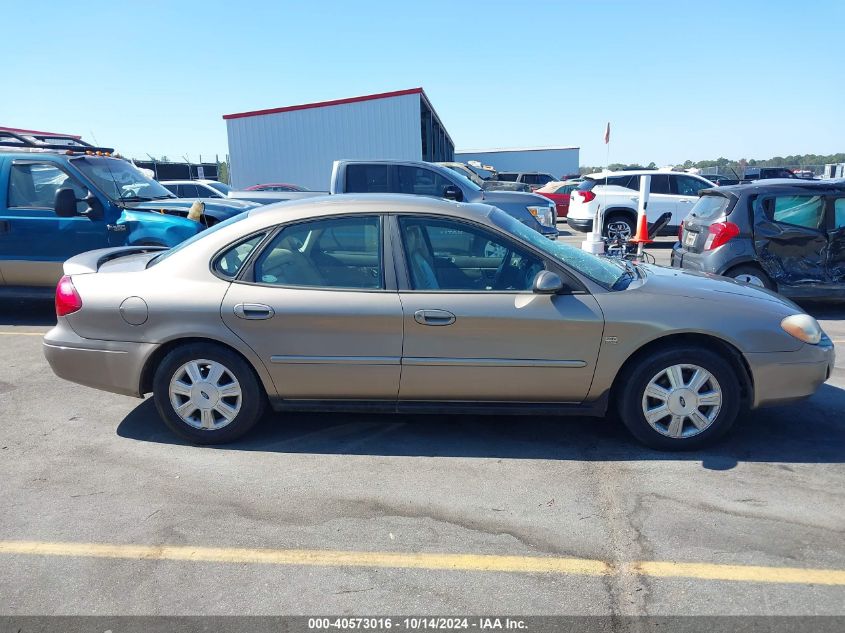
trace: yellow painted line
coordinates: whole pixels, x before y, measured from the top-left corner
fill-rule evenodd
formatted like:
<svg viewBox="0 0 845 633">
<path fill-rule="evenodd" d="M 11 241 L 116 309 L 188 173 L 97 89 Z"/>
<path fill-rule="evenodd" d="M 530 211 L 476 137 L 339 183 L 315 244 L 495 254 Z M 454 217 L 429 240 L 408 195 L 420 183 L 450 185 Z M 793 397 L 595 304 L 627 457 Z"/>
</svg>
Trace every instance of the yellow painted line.
<svg viewBox="0 0 845 633">
<path fill-rule="evenodd" d="M 641 562 L 633 565 L 633 572 L 645 576 L 668 578 L 672 577 L 743 582 L 826 585 L 837 586 L 845 586 L 845 570 L 796 568 L 786 567 L 755 566 L 701 563 L 666 562 Z"/>
<path fill-rule="evenodd" d="M 18 332 L 0 331 L 0 336 L 38 336 L 43 337 L 47 332 Z"/>
<path fill-rule="evenodd" d="M 574 574 L 595 576 L 610 573 L 609 565 L 601 561 L 571 558 L 534 557 L 463 554 L 403 553 L 318 550 L 282 550 L 177 546 L 162 546 L 50 542 L 0 541 L 0 553 L 54 556 L 89 557 L 152 560 L 169 560 L 199 562 L 250 563 L 304 566 L 412 568 L 416 569 Z"/>
<path fill-rule="evenodd" d="M 574 558 L 469 554 L 374 552 L 294 549 L 286 550 L 180 546 L 21 541 L 0 541 L 0 554 L 150 560 L 304 566 L 393 568 L 462 571 L 559 574 L 591 576 L 605 576 L 617 573 L 664 578 L 685 578 L 743 582 L 804 584 L 845 586 L 845 570 L 791 568 L 679 562 L 636 562 L 616 567 L 602 560 Z"/>
</svg>

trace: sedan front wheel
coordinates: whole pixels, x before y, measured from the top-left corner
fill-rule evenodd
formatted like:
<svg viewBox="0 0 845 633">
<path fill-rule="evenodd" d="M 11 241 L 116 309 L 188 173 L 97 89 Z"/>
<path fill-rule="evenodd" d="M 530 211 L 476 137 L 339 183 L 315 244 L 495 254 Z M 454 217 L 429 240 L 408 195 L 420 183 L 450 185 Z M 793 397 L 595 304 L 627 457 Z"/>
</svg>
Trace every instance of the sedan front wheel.
<svg viewBox="0 0 845 633">
<path fill-rule="evenodd" d="M 720 356 L 704 348 L 683 348 L 658 352 L 648 357 L 622 377 L 623 390 L 620 405 L 620 414 L 625 425 L 638 440 L 650 447 L 665 450 L 690 450 L 705 446 L 724 434 L 732 426 L 739 412 L 741 396 L 738 377 L 730 364 Z"/>
</svg>

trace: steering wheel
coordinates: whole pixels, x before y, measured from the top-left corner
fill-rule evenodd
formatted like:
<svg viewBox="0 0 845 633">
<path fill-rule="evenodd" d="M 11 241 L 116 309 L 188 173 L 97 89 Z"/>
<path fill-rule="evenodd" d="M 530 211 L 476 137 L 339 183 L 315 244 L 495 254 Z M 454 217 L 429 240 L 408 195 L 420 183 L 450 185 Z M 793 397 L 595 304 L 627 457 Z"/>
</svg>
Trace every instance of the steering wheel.
<svg viewBox="0 0 845 633">
<path fill-rule="evenodd" d="M 492 290 L 502 290 L 507 289 L 500 287 L 505 276 L 505 274 L 513 256 L 513 251 L 508 250 L 507 254 L 503 258 L 495 273 L 492 284 Z"/>
</svg>

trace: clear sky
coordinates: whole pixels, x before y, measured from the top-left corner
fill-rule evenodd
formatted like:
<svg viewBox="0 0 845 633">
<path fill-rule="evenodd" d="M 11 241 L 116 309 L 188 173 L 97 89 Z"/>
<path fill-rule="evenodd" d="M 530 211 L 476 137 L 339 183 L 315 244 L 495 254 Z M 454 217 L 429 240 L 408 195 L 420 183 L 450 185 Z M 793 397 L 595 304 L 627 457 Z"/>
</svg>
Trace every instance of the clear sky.
<svg viewBox="0 0 845 633">
<path fill-rule="evenodd" d="M 845 151 L 845 63 L 842 48 L 845 32 L 845 0 L 590 0 L 547 2 L 477 0 L 299 1 L 46 1 L 0 0 L 2 75 L 0 82 L 0 125 L 77 133 L 136 157 L 148 154 L 207 159 L 228 152 L 223 114 L 423 86 L 459 149 L 561 145 L 581 146 L 581 164 L 600 165 L 607 161 L 602 135 L 607 121 L 612 122 L 611 162 L 655 162 L 659 165 L 724 156 L 734 158 Z"/>
</svg>

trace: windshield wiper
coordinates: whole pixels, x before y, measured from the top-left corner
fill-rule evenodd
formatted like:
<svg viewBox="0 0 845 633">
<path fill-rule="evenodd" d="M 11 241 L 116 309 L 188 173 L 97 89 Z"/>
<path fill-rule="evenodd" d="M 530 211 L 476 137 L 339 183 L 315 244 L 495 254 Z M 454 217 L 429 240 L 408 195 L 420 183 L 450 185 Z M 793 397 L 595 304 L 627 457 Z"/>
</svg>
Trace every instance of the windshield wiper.
<svg viewBox="0 0 845 633">
<path fill-rule="evenodd" d="M 162 199 L 173 199 L 177 198 L 177 196 L 173 194 L 168 194 L 164 195 L 161 195 L 152 197 L 151 199 L 157 200 Z"/>
<path fill-rule="evenodd" d="M 134 195 L 132 196 L 120 196 L 120 201 L 149 201 L 154 198 Z"/>
</svg>

